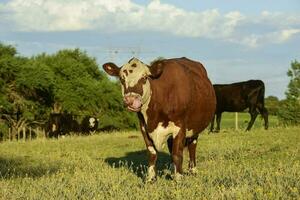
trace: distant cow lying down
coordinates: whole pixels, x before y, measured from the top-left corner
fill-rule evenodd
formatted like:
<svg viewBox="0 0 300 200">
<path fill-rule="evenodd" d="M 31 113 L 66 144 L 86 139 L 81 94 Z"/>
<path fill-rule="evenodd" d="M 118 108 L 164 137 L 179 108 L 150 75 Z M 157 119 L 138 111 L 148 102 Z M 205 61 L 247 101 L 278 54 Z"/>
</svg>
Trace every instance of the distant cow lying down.
<svg viewBox="0 0 300 200">
<path fill-rule="evenodd" d="M 141 131 L 149 154 L 149 164 L 148 173 L 146 181 L 152 181 L 156 179 L 156 172 L 155 167 L 157 159 L 157 151 L 161 150 L 162 146 L 171 135 L 168 146 L 171 154 L 174 167 L 174 179 L 179 180 L 182 175 L 183 149 L 186 144 L 190 153 L 189 170 L 195 172 L 196 163 L 195 156 L 198 134 L 208 126 L 215 112 L 216 100 L 212 84 L 208 78 L 206 70 L 201 63 L 185 58 L 179 58 L 160 60 L 149 66 L 134 57 L 121 67 L 117 67 L 114 63 L 107 63 L 103 65 L 104 70 L 110 75 L 120 79 L 124 103 L 128 110 L 137 113 L 139 119 Z"/>
<path fill-rule="evenodd" d="M 251 116 L 251 119 L 246 130 L 249 131 L 253 125 L 259 112 L 264 119 L 265 123 L 265 129 L 268 129 L 268 112 L 264 105 L 265 92 L 265 88 L 264 83 L 260 80 L 249 80 L 249 81 L 233 83 L 231 84 L 215 84 L 214 89 L 216 94 L 217 102 L 216 113 L 215 111 L 217 125 L 216 132 L 219 132 L 220 128 L 221 117 L 223 112 L 241 112 L 248 108 L 249 108 L 249 112 Z M 214 131 L 213 130 L 214 124 L 214 117 L 211 124 L 210 132 Z"/>
<path fill-rule="evenodd" d="M 87 134 L 93 134 L 97 131 L 99 123 L 99 119 L 98 119 L 95 117 L 89 116 L 85 116 L 87 117 L 84 117 L 80 125 L 81 131 L 82 133 Z"/>
<path fill-rule="evenodd" d="M 53 137 L 58 138 L 59 136 L 68 134 L 71 132 L 78 132 L 80 131 L 80 127 L 79 123 L 75 120 L 75 118 L 72 114 L 64 113 L 51 113 L 48 120 L 46 129 L 47 135 L 47 136 L 51 138 Z"/>
</svg>

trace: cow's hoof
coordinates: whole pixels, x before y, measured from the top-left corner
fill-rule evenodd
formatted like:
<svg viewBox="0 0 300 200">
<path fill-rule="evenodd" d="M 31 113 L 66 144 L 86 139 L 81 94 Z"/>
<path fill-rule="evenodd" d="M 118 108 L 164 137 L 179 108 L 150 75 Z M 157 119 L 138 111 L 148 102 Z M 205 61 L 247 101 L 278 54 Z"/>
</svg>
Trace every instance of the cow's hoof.
<svg viewBox="0 0 300 200">
<path fill-rule="evenodd" d="M 189 174 L 192 175 L 196 175 L 198 172 L 197 168 L 195 167 L 189 169 Z"/>
<path fill-rule="evenodd" d="M 179 182 L 181 182 L 183 178 L 183 175 L 179 173 L 175 173 L 173 177 L 173 180 L 178 183 Z"/>
<path fill-rule="evenodd" d="M 149 166 L 147 174 L 145 181 L 147 183 L 152 183 L 156 181 L 156 176 L 155 167 L 153 166 Z"/>
<path fill-rule="evenodd" d="M 155 182 L 156 182 L 157 179 L 155 175 L 155 177 L 151 177 L 147 176 L 145 180 L 145 183 L 151 184 Z"/>
</svg>

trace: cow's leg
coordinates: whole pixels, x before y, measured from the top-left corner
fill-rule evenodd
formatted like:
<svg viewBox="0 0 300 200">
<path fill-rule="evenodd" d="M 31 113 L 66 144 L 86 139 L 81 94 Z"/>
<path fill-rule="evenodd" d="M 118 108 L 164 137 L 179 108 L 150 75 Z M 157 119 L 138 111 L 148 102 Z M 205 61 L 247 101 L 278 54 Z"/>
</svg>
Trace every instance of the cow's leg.
<svg viewBox="0 0 300 200">
<path fill-rule="evenodd" d="M 173 141 L 173 137 L 172 136 L 168 138 L 167 141 L 168 149 L 170 154 L 172 155 L 172 151 Z"/>
<path fill-rule="evenodd" d="M 57 140 L 59 136 L 59 131 L 55 131 L 54 134 L 54 136 Z"/>
<path fill-rule="evenodd" d="M 214 127 L 215 115 L 216 114 L 214 114 L 212 119 L 210 128 L 210 132 L 213 132 Z"/>
<path fill-rule="evenodd" d="M 255 109 L 257 108 L 251 108 L 250 107 L 249 112 L 251 116 L 251 119 L 246 130 L 246 131 L 250 131 L 250 130 L 252 127 L 258 114 L 257 110 Z"/>
<path fill-rule="evenodd" d="M 167 144 L 170 155 L 172 155 L 173 139 L 173 136 L 170 136 L 167 140 Z M 171 157 L 171 161 L 170 161 L 172 164 L 172 156 Z"/>
<path fill-rule="evenodd" d="M 216 119 L 217 125 L 216 132 L 219 132 L 220 130 L 220 125 L 221 121 L 222 113 L 217 113 Z"/>
<path fill-rule="evenodd" d="M 149 164 L 147 173 L 146 182 L 152 182 L 156 180 L 156 166 L 157 156 L 157 152 L 152 142 L 148 137 L 148 136 L 144 130 L 146 130 L 142 128 L 142 134 L 144 138 L 144 139 L 147 149 L 149 157 L 148 164 Z"/>
<path fill-rule="evenodd" d="M 191 174 L 195 174 L 197 173 L 196 164 L 196 150 L 197 142 L 197 138 L 189 138 L 188 137 L 187 142 L 189 153 L 189 159 L 190 157 L 189 164 L 189 171 Z"/>
<path fill-rule="evenodd" d="M 181 179 L 183 171 L 182 168 L 183 157 L 183 153 L 185 138 L 185 129 L 181 127 L 178 133 L 173 140 L 172 153 L 172 159 L 174 166 L 174 178 L 177 182 L 178 181 Z"/>
<path fill-rule="evenodd" d="M 267 130 L 269 125 L 268 118 L 268 110 L 265 108 L 263 108 L 263 116 L 265 124 L 265 130 Z"/>
<path fill-rule="evenodd" d="M 258 107 L 260 113 L 264 119 L 264 123 L 266 124 L 264 124 L 266 131 L 268 128 L 268 110 L 264 107 L 262 105 Z"/>
<path fill-rule="evenodd" d="M 157 157 L 157 153 L 153 145 L 148 145 L 146 144 L 148 152 L 149 158 L 148 162 L 149 164 L 149 165 L 147 173 L 146 182 L 152 182 L 156 180 L 156 165 Z"/>
<path fill-rule="evenodd" d="M 140 128 L 146 145 L 148 154 L 149 156 L 148 164 L 149 164 L 147 173 L 146 182 L 152 182 L 156 180 L 156 166 L 157 156 L 157 152 L 152 141 L 150 139 L 146 131 L 146 125 L 143 116 L 140 114 L 138 114 L 138 115 L 140 122 Z"/>
</svg>

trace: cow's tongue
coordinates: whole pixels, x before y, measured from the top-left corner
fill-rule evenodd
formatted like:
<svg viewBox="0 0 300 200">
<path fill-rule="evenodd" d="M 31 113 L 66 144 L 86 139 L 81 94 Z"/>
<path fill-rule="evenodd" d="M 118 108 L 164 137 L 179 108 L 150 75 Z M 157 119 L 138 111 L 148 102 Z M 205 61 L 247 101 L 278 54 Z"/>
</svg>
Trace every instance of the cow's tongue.
<svg viewBox="0 0 300 200">
<path fill-rule="evenodd" d="M 134 109 L 139 109 L 141 106 L 141 101 L 138 99 L 134 99 L 134 100 L 130 107 Z"/>
</svg>

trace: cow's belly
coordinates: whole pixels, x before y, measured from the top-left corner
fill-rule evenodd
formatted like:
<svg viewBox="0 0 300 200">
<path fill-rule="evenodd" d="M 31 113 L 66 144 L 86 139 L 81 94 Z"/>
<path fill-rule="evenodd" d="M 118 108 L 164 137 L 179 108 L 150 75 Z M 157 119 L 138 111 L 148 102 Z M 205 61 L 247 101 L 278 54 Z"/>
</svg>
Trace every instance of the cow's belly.
<svg viewBox="0 0 300 200">
<path fill-rule="evenodd" d="M 149 136 L 152 140 L 157 150 L 162 150 L 163 147 L 169 137 L 172 136 L 175 138 L 179 132 L 180 128 L 180 127 L 175 125 L 174 122 L 168 122 L 168 126 L 166 127 L 162 126 L 162 122 L 160 122 L 157 126 L 155 130 L 149 134 Z M 193 130 L 186 130 L 186 137 L 192 137 L 194 133 Z"/>
<path fill-rule="evenodd" d="M 190 112 L 186 120 L 186 128 L 187 126 L 186 135 L 188 137 L 192 137 L 192 136 L 200 134 L 201 132 L 205 130 L 211 121 L 213 117 L 214 113 L 214 109 L 205 109 L 210 107 L 210 105 L 207 105 L 206 108 L 203 106 L 202 105 L 202 109 L 194 108 L 196 109 L 191 109 L 191 114 Z"/>
</svg>

